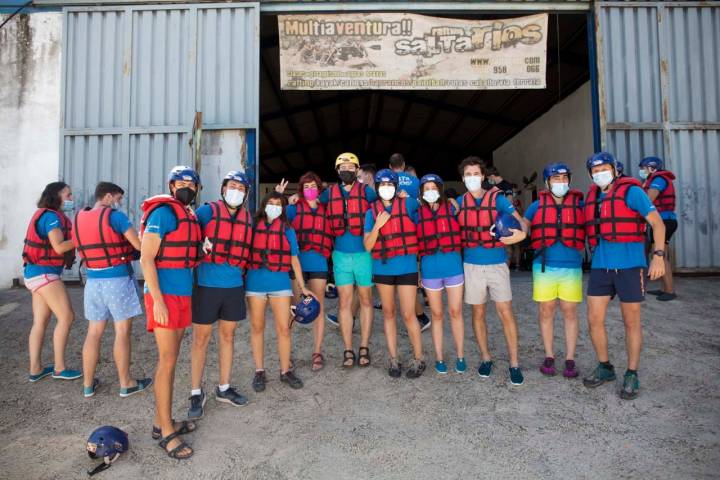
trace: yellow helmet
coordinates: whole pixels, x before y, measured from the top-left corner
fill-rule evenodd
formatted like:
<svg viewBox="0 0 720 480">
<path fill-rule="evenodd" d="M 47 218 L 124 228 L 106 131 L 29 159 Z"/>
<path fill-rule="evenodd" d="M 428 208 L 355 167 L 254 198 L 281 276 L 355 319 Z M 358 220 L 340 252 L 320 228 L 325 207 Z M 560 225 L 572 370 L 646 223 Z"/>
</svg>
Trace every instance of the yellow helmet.
<svg viewBox="0 0 720 480">
<path fill-rule="evenodd" d="M 340 164 L 348 162 L 355 164 L 358 168 L 360 164 L 358 157 L 354 154 L 350 152 L 340 153 L 336 159 L 335 164 L 336 169 Z"/>
</svg>

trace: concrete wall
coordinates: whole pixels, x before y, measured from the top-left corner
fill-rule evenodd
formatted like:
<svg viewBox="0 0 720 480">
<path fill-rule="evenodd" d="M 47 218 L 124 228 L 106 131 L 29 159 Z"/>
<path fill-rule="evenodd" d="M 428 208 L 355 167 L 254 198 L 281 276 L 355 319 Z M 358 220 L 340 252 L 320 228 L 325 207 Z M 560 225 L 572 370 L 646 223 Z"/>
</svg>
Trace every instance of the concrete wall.
<svg viewBox="0 0 720 480">
<path fill-rule="evenodd" d="M 47 183 L 58 180 L 59 164 L 59 142 L 62 15 L 58 13 L 35 13 L 15 16 L 0 32 L 0 173 L 0 266 L 0 288 L 11 286 L 13 278 L 22 278 L 21 250 L 26 227 L 42 190 Z M 8 16 L 0 13 L 0 22 Z"/>
<path fill-rule="evenodd" d="M 561 161 L 569 165 L 573 173 L 572 186 L 586 192 L 591 181 L 585 170 L 585 160 L 593 151 L 591 99 L 590 82 L 588 82 L 532 123 L 511 139 L 494 151 L 493 159 L 504 178 L 521 186 L 523 176 L 529 177 L 533 172 L 537 172 L 538 177 L 535 183 L 538 189 L 543 189 L 542 171 L 545 165 L 552 162 Z M 523 192 L 523 205 L 529 205 L 530 192 Z"/>
</svg>

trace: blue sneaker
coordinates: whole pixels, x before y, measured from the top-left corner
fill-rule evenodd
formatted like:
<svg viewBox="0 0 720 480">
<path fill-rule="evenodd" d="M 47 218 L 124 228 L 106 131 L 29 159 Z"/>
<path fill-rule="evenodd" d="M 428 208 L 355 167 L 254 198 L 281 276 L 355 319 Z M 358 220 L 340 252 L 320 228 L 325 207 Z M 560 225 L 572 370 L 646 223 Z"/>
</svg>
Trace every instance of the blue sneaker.
<svg viewBox="0 0 720 480">
<path fill-rule="evenodd" d="M 54 365 L 50 365 L 46 367 L 39 373 L 37 374 L 30 374 L 29 377 L 29 381 L 32 383 L 39 381 L 41 379 L 53 374 L 54 370 Z"/>
<path fill-rule="evenodd" d="M 457 358 L 455 364 L 455 369 L 456 373 L 462 374 L 466 372 L 467 368 L 465 359 L 463 358 Z"/>
<path fill-rule="evenodd" d="M 141 379 L 136 379 L 136 386 L 127 388 L 121 388 L 119 393 L 120 397 L 125 398 L 137 393 L 141 392 L 150 386 L 153 382 L 152 378 L 145 378 Z"/>
<path fill-rule="evenodd" d="M 492 371 L 493 363 L 490 359 L 490 361 L 482 361 L 478 369 L 478 375 L 483 378 L 486 378 L 490 376 Z"/>
<path fill-rule="evenodd" d="M 443 374 L 443 375 L 448 373 L 448 369 L 444 361 L 436 361 L 435 364 L 435 369 L 438 374 Z"/>
<path fill-rule="evenodd" d="M 53 371 L 52 378 L 56 379 L 69 380 L 74 380 L 79 378 L 82 376 L 82 372 L 77 370 L 66 369 L 60 372 Z"/>
<path fill-rule="evenodd" d="M 204 414 L 204 407 L 207 399 L 204 390 L 198 395 L 191 395 L 190 399 L 191 405 L 188 411 L 188 420 L 194 420 L 202 418 Z"/>
<path fill-rule="evenodd" d="M 339 325 L 338 316 L 333 314 L 326 314 L 325 317 L 328 322 L 337 327 L 339 327 Z"/>
<path fill-rule="evenodd" d="M 519 367 L 511 367 L 509 368 L 510 376 L 510 380 L 513 385 L 522 385 L 524 382 L 524 378 L 521 371 Z"/>
<path fill-rule="evenodd" d="M 215 391 L 216 399 L 220 402 L 228 403 L 234 406 L 244 406 L 248 404 L 248 399 L 243 395 L 236 391 L 233 387 L 230 387 L 222 393 L 217 386 Z"/>
<path fill-rule="evenodd" d="M 83 395 L 85 398 L 89 398 L 95 395 L 96 392 L 100 382 L 96 377 L 93 381 L 93 382 L 92 386 L 83 386 Z"/>
</svg>

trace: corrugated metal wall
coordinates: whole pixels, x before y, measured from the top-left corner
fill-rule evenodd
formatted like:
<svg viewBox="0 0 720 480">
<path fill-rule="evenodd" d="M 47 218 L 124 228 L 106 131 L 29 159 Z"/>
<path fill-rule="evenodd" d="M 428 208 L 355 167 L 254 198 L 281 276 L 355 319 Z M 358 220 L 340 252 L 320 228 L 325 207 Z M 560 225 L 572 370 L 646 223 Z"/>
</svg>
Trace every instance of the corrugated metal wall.
<svg viewBox="0 0 720 480">
<path fill-rule="evenodd" d="M 259 3 L 234 3 L 87 8 L 68 8 L 64 14 L 63 89 L 61 140 L 61 170 L 63 179 L 73 186 L 76 202 L 80 206 L 92 204 L 94 188 L 99 179 L 113 181 L 126 188 L 125 207 L 136 225 L 140 217 L 139 206 L 143 199 L 166 190 L 166 173 L 172 165 L 192 163 L 188 142 L 196 109 L 203 112 L 203 129 L 257 129 L 259 119 Z M 249 160 L 249 173 L 254 176 L 256 157 Z"/>
<path fill-rule="evenodd" d="M 676 267 L 682 269 L 720 269 L 720 186 L 717 180 L 720 173 L 720 41 L 720 5 L 716 2 L 632 2 L 602 1 L 596 3 L 596 28 L 600 82 L 600 113 L 604 148 L 616 154 L 630 172 L 636 174 L 638 161 L 645 156 L 656 155 L 663 157 L 667 167 L 677 175 L 679 229 L 674 238 Z"/>
</svg>

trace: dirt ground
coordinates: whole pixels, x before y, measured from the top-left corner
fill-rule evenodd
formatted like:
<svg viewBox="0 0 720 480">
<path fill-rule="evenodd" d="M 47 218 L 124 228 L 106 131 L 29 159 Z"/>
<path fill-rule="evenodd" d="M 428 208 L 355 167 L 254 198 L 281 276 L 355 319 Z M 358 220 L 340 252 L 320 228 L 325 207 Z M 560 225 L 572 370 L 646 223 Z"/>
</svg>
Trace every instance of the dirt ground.
<svg viewBox="0 0 720 480">
<path fill-rule="evenodd" d="M 467 321 L 466 355 L 470 367 L 465 376 L 452 373 L 441 377 L 431 368 L 419 380 L 390 379 L 385 372 L 387 358 L 379 310 L 372 339 L 373 366 L 349 371 L 339 368 L 342 347 L 338 330 L 328 324 L 326 342 L 327 368 L 316 375 L 310 372 L 311 330 L 297 327 L 294 334 L 295 355 L 300 361 L 298 373 L 305 381 L 305 389 L 295 391 L 280 383 L 276 373 L 270 373 L 267 391 L 256 395 L 249 386 L 253 372 L 246 321 L 238 329 L 233 380 L 252 402 L 238 409 L 209 399 L 197 432 L 185 438 L 197 450 L 192 460 L 180 462 L 167 458 L 149 436 L 153 409 L 152 392 L 121 400 L 111 352 L 112 333 L 106 331 L 98 374 L 103 384 L 95 398 L 83 399 L 80 381 L 64 382 L 48 378 L 31 385 L 27 380 L 27 336 L 31 321 L 30 294 L 22 288 L 0 291 L 0 375 L 5 379 L 0 398 L 0 479 L 88 478 L 84 471 L 92 465 L 83 446 L 92 429 L 109 423 L 129 432 L 131 451 L 97 478 L 211 479 L 222 478 L 299 479 L 391 478 L 396 479 L 523 478 L 717 478 L 720 467 L 720 319 L 720 278 L 678 278 L 679 300 L 665 304 L 649 297 L 644 306 L 645 343 L 640 373 L 642 392 L 637 401 L 621 401 L 616 394 L 619 384 L 588 391 L 579 380 L 542 377 L 537 368 L 543 357 L 528 274 L 515 274 L 513 280 L 525 384 L 516 388 L 508 384 L 506 351 L 498 320 L 493 311 L 489 320 L 491 347 L 498 365 L 490 379 L 480 379 L 475 372 L 479 353 Z M 156 355 L 153 337 L 144 331 L 144 319 L 135 319 L 132 372 L 137 376 L 152 376 Z M 85 329 L 81 287 L 70 288 L 77 317 L 67 351 L 68 365 L 79 369 Z M 185 338 L 176 376 L 175 417 L 185 417 L 188 404 L 190 367 L 189 334 Z M 607 318 L 612 360 L 621 374 L 626 368 L 620 307 L 615 301 Z M 596 363 L 587 332 L 583 304 L 577 361 L 584 374 Z M 206 389 L 213 389 L 218 374 L 214 343 L 205 377 Z M 267 336 L 269 373 L 278 364 L 271 324 Z M 563 347 L 561 322 L 556 322 L 556 345 L 561 359 Z M 409 346 L 405 335 L 400 338 L 403 357 L 409 360 Z M 447 358 L 452 358 L 450 333 L 446 325 Z M 424 333 L 424 348 L 431 353 L 430 331 Z M 49 331 L 44 358 L 51 360 Z M 327 301 L 332 311 L 336 301 Z"/>
</svg>

